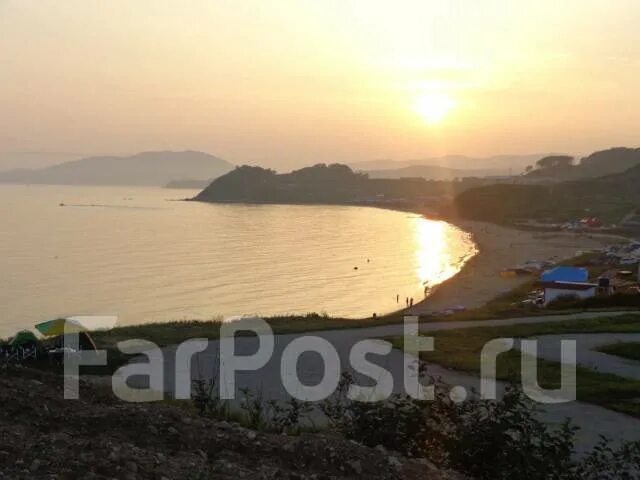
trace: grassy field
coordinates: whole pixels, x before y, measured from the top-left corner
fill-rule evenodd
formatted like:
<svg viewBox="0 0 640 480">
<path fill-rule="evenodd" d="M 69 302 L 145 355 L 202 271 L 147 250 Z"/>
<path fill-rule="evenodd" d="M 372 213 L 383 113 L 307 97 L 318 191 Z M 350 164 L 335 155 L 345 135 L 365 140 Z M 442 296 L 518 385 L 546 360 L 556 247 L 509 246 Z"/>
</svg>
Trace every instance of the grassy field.
<svg viewBox="0 0 640 480">
<path fill-rule="evenodd" d="M 437 332 L 430 334 L 435 340 L 435 351 L 422 353 L 423 360 L 461 371 L 476 373 L 480 373 L 480 356 L 482 348 L 488 341 L 497 338 L 523 338 L 540 335 L 571 333 L 631 333 L 640 332 L 640 314 L 611 318 L 604 318 L 557 323 L 548 323 L 499 327 L 479 327 Z M 640 381 L 605 374 L 579 367 L 577 373 L 577 396 L 579 400 L 595 404 L 640 418 Z M 497 379 L 519 383 L 521 355 L 519 351 L 513 350 L 498 357 L 497 368 Z M 538 373 L 540 385 L 546 388 L 558 388 L 560 380 L 560 363 L 540 360 Z M 402 338 L 391 340 L 397 348 L 402 348 Z"/>
<path fill-rule="evenodd" d="M 108 331 L 95 331 L 92 335 L 98 347 L 107 349 L 114 348 L 118 342 L 133 339 L 142 339 L 151 341 L 160 346 L 165 346 L 180 343 L 188 339 L 199 338 L 217 339 L 220 335 L 220 329 L 222 322 L 218 320 L 204 321 L 192 320 L 194 321 L 178 321 L 162 323 L 154 323 L 117 327 Z M 376 318 L 362 319 L 354 319 L 336 318 L 313 313 L 302 316 L 290 316 L 268 317 L 264 319 L 272 328 L 275 334 L 297 333 L 322 330 L 369 327 L 403 322 L 403 314 L 393 314 Z"/>
<path fill-rule="evenodd" d="M 119 327 L 106 331 L 97 331 L 90 333 L 99 349 L 107 350 L 108 360 L 108 367 L 87 367 L 84 373 L 99 374 L 110 374 L 129 360 L 132 356 L 122 354 L 116 347 L 119 342 L 138 339 L 150 341 L 161 347 L 178 344 L 190 339 L 203 338 L 214 340 L 219 338 L 222 322 L 218 320 L 203 321 L 196 320 L 153 323 Z M 402 314 L 393 314 L 382 317 L 365 319 L 355 319 L 335 318 L 319 314 L 312 313 L 301 316 L 282 316 L 265 318 L 266 322 L 271 326 L 275 334 L 282 334 L 306 332 L 333 329 L 360 328 L 398 323 L 402 323 L 403 318 Z"/>
<path fill-rule="evenodd" d="M 640 342 L 623 342 L 605 346 L 598 349 L 600 352 L 616 356 L 627 359 L 640 361 Z"/>
</svg>

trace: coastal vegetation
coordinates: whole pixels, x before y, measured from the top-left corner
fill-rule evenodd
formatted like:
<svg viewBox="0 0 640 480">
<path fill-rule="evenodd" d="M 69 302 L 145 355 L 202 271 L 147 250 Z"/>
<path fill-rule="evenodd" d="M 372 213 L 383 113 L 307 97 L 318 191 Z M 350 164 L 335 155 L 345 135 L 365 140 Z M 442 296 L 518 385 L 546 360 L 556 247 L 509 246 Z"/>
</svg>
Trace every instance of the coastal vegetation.
<svg viewBox="0 0 640 480">
<path fill-rule="evenodd" d="M 507 224 L 530 220 L 552 222 L 562 222 L 581 218 L 587 215 L 615 223 L 619 222 L 640 204 L 640 191 L 636 188 L 640 180 L 640 149 L 617 148 L 596 153 L 585 158 L 577 165 L 573 165 L 571 156 L 545 156 L 526 175 L 507 179 L 462 177 L 454 179 L 435 181 L 419 177 L 371 178 L 365 173 L 356 172 L 347 166 L 339 164 L 320 164 L 283 174 L 260 167 L 241 166 L 211 182 L 194 200 L 212 202 L 362 204 L 392 207 L 420 211 L 425 207 L 433 208 L 432 212 L 451 218 L 459 217 Z M 548 177 L 553 178 L 553 182 L 537 181 Z M 581 173 L 569 175 L 564 174 L 565 170 Z"/>
<path fill-rule="evenodd" d="M 640 164 L 640 149 L 618 147 L 593 153 L 576 163 L 574 158 L 570 156 L 560 155 L 547 156 L 537 161 L 535 165 L 527 169 L 527 178 L 556 181 L 576 180 L 600 177 L 622 172 Z"/>
<path fill-rule="evenodd" d="M 371 179 L 365 174 L 355 172 L 346 165 L 336 164 L 319 164 L 314 166 L 300 169 L 284 174 L 279 174 L 272 170 L 259 167 L 242 166 L 215 180 L 197 196 L 195 200 L 213 202 L 284 203 L 355 204 L 377 203 L 381 204 L 390 203 L 420 205 L 435 197 L 439 199 L 452 194 L 450 182 L 430 182 L 422 178 L 388 179 Z"/>
<path fill-rule="evenodd" d="M 516 389 L 509 389 L 502 400 L 493 402 L 468 401 L 459 405 L 440 393 L 432 403 L 397 395 L 382 403 L 363 403 L 345 399 L 346 375 L 336 396 L 313 406 L 292 401 L 273 408 L 258 395 L 242 399 L 242 414 L 235 414 L 207 390 L 195 388 L 192 401 L 133 404 L 119 401 L 102 385 L 82 382 L 80 400 L 64 400 L 58 376 L 26 368 L 8 368 L 0 378 L 0 400 L 4 406 L 0 416 L 0 425 L 11 441 L 4 444 L 0 464 L 7 478 L 49 478 L 51 471 L 67 475 L 80 470 L 86 478 L 252 478 L 257 468 L 261 478 L 343 478 L 456 480 L 466 478 L 499 480 L 526 477 L 535 480 L 594 480 L 630 478 L 640 465 L 640 444 L 633 442 L 615 446 L 603 438 L 594 450 L 579 456 L 575 454 L 575 440 L 579 430 L 568 422 L 558 426 L 545 425 L 536 418 L 536 408 Z M 299 428 L 314 407 L 327 416 L 329 423 L 322 429 Z"/>
<path fill-rule="evenodd" d="M 454 470 L 475 479 L 484 480 L 527 478 L 534 480 L 561 479 L 568 480 L 633 478 L 633 473 L 640 465 L 640 442 L 625 442 L 617 448 L 612 447 L 609 439 L 603 437 L 593 450 L 580 457 L 575 456 L 575 440 L 579 430 L 568 420 L 559 426 L 549 426 L 536 418 L 537 409 L 518 388 L 508 387 L 502 399 L 495 401 L 485 401 L 475 398 L 458 403 L 450 399 L 446 389 L 436 381 L 435 399 L 431 401 L 420 401 L 407 396 L 395 395 L 386 401 L 373 403 L 352 401 L 347 398 L 345 384 L 336 397 L 325 401 L 321 407 L 330 420 L 333 429 L 342 435 L 369 446 L 381 445 L 411 457 L 427 457 L 438 466 Z"/>
<path fill-rule="evenodd" d="M 512 223 L 525 220 L 532 220 L 554 222 L 561 222 L 582 218 L 586 215 L 601 218 L 609 222 L 617 223 L 640 205 L 640 191 L 637 187 L 640 181 L 640 165 L 636 165 L 623 172 L 587 180 L 562 182 L 548 185 L 518 184 L 500 184 L 483 186 L 466 190 L 457 195 L 448 213 L 459 215 L 466 218 L 502 223 Z"/>
<path fill-rule="evenodd" d="M 624 478 L 640 465 L 640 442 L 628 442 L 613 448 L 608 438 L 602 438 L 593 450 L 576 457 L 575 442 L 579 429 L 568 421 L 556 426 L 545 425 L 536 416 L 538 409 L 518 388 L 508 387 L 502 399 L 495 401 L 484 401 L 474 397 L 458 404 L 449 397 L 447 386 L 435 379 L 435 399 L 428 401 L 417 400 L 407 395 L 397 394 L 382 402 L 364 402 L 348 398 L 348 390 L 354 379 L 345 372 L 335 394 L 318 403 L 300 402 L 294 399 L 284 403 L 264 400 L 262 393 L 245 392 L 240 409 L 232 409 L 228 402 L 217 397 L 214 381 L 207 384 L 196 380 L 192 405 L 201 416 L 219 420 L 239 421 L 248 428 L 274 433 L 296 435 L 309 430 L 300 427 L 307 424 L 314 412 L 321 413 L 325 419 L 319 431 L 326 430 L 336 435 L 375 449 L 383 454 L 391 450 L 405 457 L 427 460 L 445 471 L 455 471 L 479 480 L 511 479 L 516 475 L 539 480 L 552 478 L 570 480 Z"/>
</svg>

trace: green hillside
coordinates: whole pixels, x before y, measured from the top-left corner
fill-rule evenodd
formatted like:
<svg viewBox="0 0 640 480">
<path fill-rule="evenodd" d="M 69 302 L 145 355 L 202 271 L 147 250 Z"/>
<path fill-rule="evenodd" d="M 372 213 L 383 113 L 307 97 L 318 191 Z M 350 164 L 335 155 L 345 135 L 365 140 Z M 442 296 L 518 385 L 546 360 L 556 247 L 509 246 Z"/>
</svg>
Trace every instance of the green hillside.
<svg viewBox="0 0 640 480">
<path fill-rule="evenodd" d="M 640 204 L 640 164 L 624 172 L 589 180 L 565 182 L 553 185 L 542 186 L 522 185 L 494 185 L 470 189 L 457 196 L 453 203 L 453 211 L 462 216 L 470 218 L 501 222 L 509 222 L 526 219 L 557 221 L 564 221 L 579 218 L 587 215 L 600 217 L 607 221 L 615 223 L 620 221 L 624 216 Z"/>
<path fill-rule="evenodd" d="M 554 181 L 584 180 L 623 172 L 640 164 L 640 149 L 635 148 L 617 147 L 606 150 L 595 152 L 575 163 L 573 157 L 565 156 L 551 156 L 540 159 L 536 163 L 535 168 L 527 173 L 527 178 Z"/>
<path fill-rule="evenodd" d="M 373 204 L 388 203 L 418 205 L 430 198 L 442 198 L 451 197 L 459 191 L 457 186 L 447 182 L 428 181 L 422 178 L 390 179 L 371 179 L 365 174 L 353 172 L 348 166 L 339 164 L 326 165 L 319 164 L 314 166 L 300 169 L 287 174 L 279 174 L 272 170 L 249 166 L 241 166 L 215 180 L 197 196 L 194 200 L 210 202 L 283 203 L 302 203 L 345 204 L 362 203 Z"/>
</svg>

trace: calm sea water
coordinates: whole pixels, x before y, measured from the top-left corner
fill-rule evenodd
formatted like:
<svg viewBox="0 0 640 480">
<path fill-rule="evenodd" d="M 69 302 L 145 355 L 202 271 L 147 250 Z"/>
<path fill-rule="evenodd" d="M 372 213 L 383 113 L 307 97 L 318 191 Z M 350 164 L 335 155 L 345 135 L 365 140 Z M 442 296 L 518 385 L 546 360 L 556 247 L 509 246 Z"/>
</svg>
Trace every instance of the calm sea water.
<svg viewBox="0 0 640 480">
<path fill-rule="evenodd" d="M 43 320 L 68 315 L 118 315 L 122 324 L 238 315 L 322 312 L 337 316 L 366 317 L 391 311 L 403 306 L 406 297 L 423 298 L 425 285 L 434 286 L 455 274 L 476 251 L 469 235 L 448 223 L 426 220 L 416 215 L 371 208 L 333 206 L 219 205 L 172 200 L 192 196 L 197 192 L 128 187 L 0 186 L 0 337 Z"/>
</svg>

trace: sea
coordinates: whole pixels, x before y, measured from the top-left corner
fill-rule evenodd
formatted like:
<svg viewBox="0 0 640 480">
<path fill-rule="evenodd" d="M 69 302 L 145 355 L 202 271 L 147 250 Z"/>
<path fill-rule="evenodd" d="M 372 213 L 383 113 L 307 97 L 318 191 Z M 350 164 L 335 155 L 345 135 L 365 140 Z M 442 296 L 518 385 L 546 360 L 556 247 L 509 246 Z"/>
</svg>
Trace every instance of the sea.
<svg viewBox="0 0 640 480">
<path fill-rule="evenodd" d="M 215 204 L 183 200 L 194 197 L 198 191 L 140 187 L 54 186 L 37 185 L 24 186 L 0 185 L 0 337 L 8 337 L 17 331 L 52 318 L 85 315 L 116 315 L 120 325 L 195 319 L 201 320 L 314 313 L 351 318 L 367 318 L 405 308 L 407 299 L 422 300 L 434 287 L 455 275 L 478 250 L 470 235 L 453 225 L 414 214 L 378 208 L 351 206 Z"/>
</svg>

